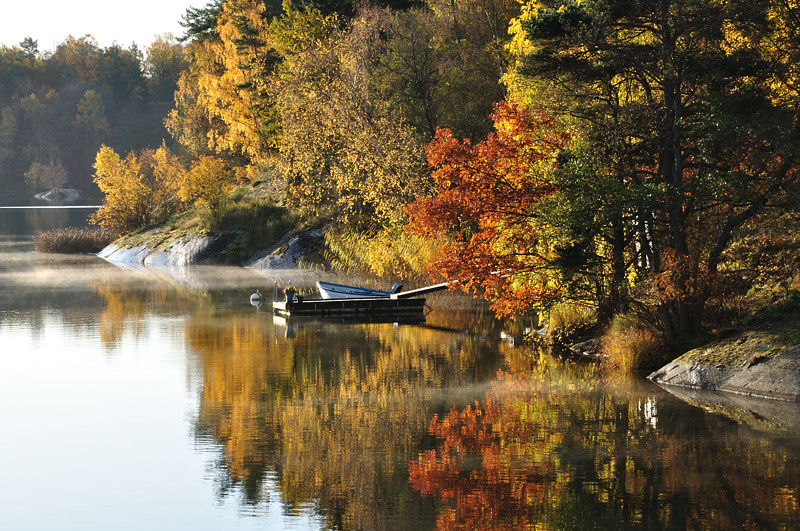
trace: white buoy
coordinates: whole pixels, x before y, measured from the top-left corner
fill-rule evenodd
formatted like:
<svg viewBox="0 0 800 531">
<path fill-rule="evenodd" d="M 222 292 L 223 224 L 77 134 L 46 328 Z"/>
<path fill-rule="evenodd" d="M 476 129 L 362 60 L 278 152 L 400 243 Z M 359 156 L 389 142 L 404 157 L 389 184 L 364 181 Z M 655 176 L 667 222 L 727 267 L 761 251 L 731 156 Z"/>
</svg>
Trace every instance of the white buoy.
<svg viewBox="0 0 800 531">
<path fill-rule="evenodd" d="M 257 289 L 255 293 L 250 296 L 250 301 L 251 305 L 257 307 L 261 305 L 263 301 L 262 295 L 260 293 L 258 289 Z"/>
</svg>

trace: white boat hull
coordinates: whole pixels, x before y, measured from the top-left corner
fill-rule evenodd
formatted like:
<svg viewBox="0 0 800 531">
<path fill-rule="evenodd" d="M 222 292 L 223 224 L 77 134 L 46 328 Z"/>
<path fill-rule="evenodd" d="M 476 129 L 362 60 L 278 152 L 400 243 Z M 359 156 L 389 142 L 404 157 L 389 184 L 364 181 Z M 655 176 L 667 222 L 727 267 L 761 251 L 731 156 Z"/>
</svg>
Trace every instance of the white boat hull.
<svg viewBox="0 0 800 531">
<path fill-rule="evenodd" d="M 389 291 L 376 290 L 321 281 L 317 281 L 316 284 L 323 299 L 345 299 L 368 298 L 388 298 L 393 293 Z M 399 292 L 399 286 L 394 290 Z"/>
</svg>

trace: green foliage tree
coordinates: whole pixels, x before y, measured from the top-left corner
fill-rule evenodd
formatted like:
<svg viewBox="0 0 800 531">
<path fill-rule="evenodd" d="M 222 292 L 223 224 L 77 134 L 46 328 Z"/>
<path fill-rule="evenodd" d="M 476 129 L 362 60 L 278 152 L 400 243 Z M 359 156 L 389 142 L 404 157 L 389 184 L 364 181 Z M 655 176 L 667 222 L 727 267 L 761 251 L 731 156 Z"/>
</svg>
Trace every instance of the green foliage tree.
<svg viewBox="0 0 800 531">
<path fill-rule="evenodd" d="M 38 41 L 35 40 L 28 36 L 20 43 L 20 47 L 29 60 L 33 60 L 38 56 L 39 52 L 38 45 Z"/>
<path fill-rule="evenodd" d="M 51 162 L 45 165 L 35 161 L 31 166 L 28 172 L 25 173 L 25 181 L 32 189 L 37 191 L 64 187 L 67 181 L 67 172 L 63 165 L 59 162 Z"/>
<path fill-rule="evenodd" d="M 109 87 L 115 99 L 121 102 L 143 100 L 145 93 L 145 82 L 143 68 L 144 59 L 142 53 L 135 44 L 126 49 L 115 43 L 104 49 L 100 50 L 98 83 Z"/>
<path fill-rule="evenodd" d="M 188 63 L 184 48 L 171 34 L 158 35 L 146 50 L 146 58 L 144 62 L 144 67 L 149 93 L 152 99 L 156 101 L 172 101 L 181 73 L 187 68 Z"/>
<path fill-rule="evenodd" d="M 179 39 L 183 42 L 191 40 L 198 42 L 208 39 L 216 39 L 216 32 L 217 22 L 221 12 L 224 0 L 213 0 L 200 8 L 190 7 L 183 16 L 180 24 L 185 30 L 185 35 Z"/>
<path fill-rule="evenodd" d="M 568 116 L 587 140 L 589 148 L 602 171 L 592 173 L 630 191 L 624 208 L 632 218 L 615 215 L 586 223 L 573 216 L 574 228 L 589 231 L 600 220 L 611 234 L 615 222 L 630 263 L 647 267 L 665 337 L 675 344 L 700 335 L 704 306 L 721 279 L 720 262 L 738 227 L 764 208 L 786 206 L 797 191 L 797 115 L 793 107 L 779 104 L 769 87 L 787 86 L 776 71 L 768 67 L 780 53 L 770 42 L 775 26 L 769 22 L 770 4 L 755 6 L 748 2 L 713 3 L 690 0 L 680 0 L 632 6 L 626 2 L 530 3 L 517 27 L 524 57 L 518 71 L 527 85 L 514 90 L 547 96 L 543 100 L 555 114 Z M 595 200 L 582 205 L 581 212 L 622 212 L 600 194 Z M 578 183 L 587 177 L 573 171 L 572 181 Z"/>
<path fill-rule="evenodd" d="M 77 105 L 75 118 L 75 122 L 86 131 L 86 140 L 85 144 L 86 148 L 87 160 L 95 153 L 97 149 L 107 138 L 110 132 L 109 123 L 105 116 L 105 107 L 101 96 L 93 90 L 87 90 Z"/>
<path fill-rule="evenodd" d="M 287 180 L 291 202 L 329 214 L 335 212 L 339 219 L 366 226 L 400 222 L 405 219 L 405 205 L 430 185 L 425 173 L 422 146 L 400 112 L 395 109 L 372 88 L 373 70 L 380 55 L 380 28 L 370 16 L 363 16 L 354 21 L 348 30 L 333 30 L 326 40 L 292 56 L 275 88 L 283 129 L 279 169 Z"/>
<path fill-rule="evenodd" d="M 11 107 L 4 107 L 0 113 L 0 183 L 5 179 L 5 171 L 8 160 L 12 158 L 15 137 L 17 132 L 17 121 L 15 116 Z"/>
</svg>

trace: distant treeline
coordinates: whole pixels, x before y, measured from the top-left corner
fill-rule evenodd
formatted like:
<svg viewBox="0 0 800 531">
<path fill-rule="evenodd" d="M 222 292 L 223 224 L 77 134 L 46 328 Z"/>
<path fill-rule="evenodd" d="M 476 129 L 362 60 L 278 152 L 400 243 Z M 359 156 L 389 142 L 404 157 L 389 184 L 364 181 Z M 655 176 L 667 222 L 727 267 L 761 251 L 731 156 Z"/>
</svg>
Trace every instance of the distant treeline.
<svg viewBox="0 0 800 531">
<path fill-rule="evenodd" d="M 37 191 L 53 187 L 73 187 L 89 192 L 96 191 L 92 179 L 92 165 L 99 147 L 104 143 L 121 151 L 136 150 L 170 141 L 162 122 L 171 107 L 177 80 L 187 64 L 184 47 L 170 35 L 164 35 L 141 51 L 135 44 L 127 49 L 115 44 L 102 49 L 91 36 L 67 38 L 52 51 L 41 51 L 36 41 L 27 38 L 17 46 L 0 46 L 0 190 Z"/>
</svg>

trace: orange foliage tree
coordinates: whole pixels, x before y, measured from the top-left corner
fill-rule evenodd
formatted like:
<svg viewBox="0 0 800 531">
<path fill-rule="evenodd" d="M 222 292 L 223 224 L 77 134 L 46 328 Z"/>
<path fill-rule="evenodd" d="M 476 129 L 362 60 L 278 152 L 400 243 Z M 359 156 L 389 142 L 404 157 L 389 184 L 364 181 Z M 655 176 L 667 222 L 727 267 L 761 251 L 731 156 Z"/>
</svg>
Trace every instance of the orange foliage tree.
<svg viewBox="0 0 800 531">
<path fill-rule="evenodd" d="M 408 230 L 429 239 L 441 238 L 444 242 L 441 255 L 433 264 L 433 269 L 449 279 L 460 279 L 459 286 L 466 291 L 478 289 L 493 302 L 493 309 L 500 314 L 507 314 L 538 304 L 545 305 L 560 293 L 558 274 L 550 265 L 555 254 L 547 236 L 550 229 L 537 210 L 543 199 L 553 196 L 557 190 L 549 175 L 557 154 L 570 140 L 569 135 L 559 130 L 554 121 L 541 112 L 502 102 L 497 104 L 493 116 L 497 129 L 484 141 L 474 144 L 467 140 L 460 142 L 447 130 L 439 130 L 428 148 L 428 158 L 438 190 L 436 196 L 419 199 L 410 205 Z"/>
</svg>

